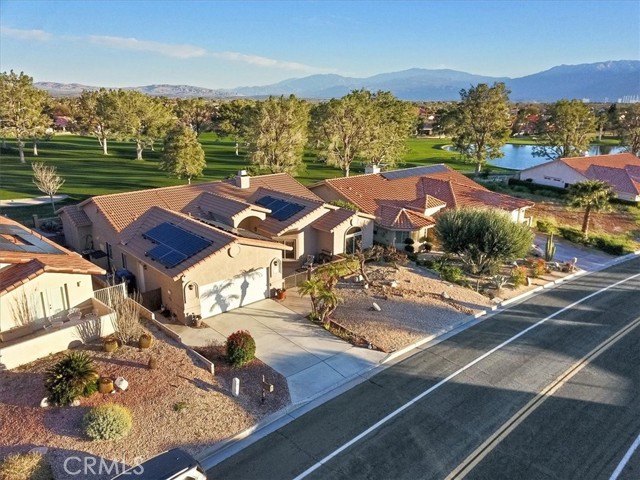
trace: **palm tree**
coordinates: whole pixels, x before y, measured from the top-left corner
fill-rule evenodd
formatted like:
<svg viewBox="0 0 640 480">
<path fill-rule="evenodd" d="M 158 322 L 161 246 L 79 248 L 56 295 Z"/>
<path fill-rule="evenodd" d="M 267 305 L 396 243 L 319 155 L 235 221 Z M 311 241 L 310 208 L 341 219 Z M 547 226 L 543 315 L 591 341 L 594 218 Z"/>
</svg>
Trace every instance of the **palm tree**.
<svg viewBox="0 0 640 480">
<path fill-rule="evenodd" d="M 574 184 L 569 187 L 569 204 L 574 207 L 584 208 L 585 212 L 582 227 L 582 232 L 586 240 L 588 237 L 590 215 L 592 211 L 606 210 L 609 206 L 609 202 L 613 196 L 611 186 L 606 182 L 599 180 L 585 180 Z"/>
<path fill-rule="evenodd" d="M 307 280 L 300 284 L 299 288 L 299 292 L 302 296 L 309 295 L 310 297 L 312 308 L 312 314 L 314 317 L 317 316 L 317 310 L 318 304 L 317 300 L 318 296 L 324 287 L 324 282 L 315 276 L 308 280 Z"/>
<path fill-rule="evenodd" d="M 320 322 L 324 325 L 326 325 L 327 320 L 336 309 L 338 305 L 339 299 L 336 293 L 332 290 L 328 289 L 323 286 L 323 287 L 319 293 L 317 300 L 318 302 L 318 315 Z"/>
</svg>

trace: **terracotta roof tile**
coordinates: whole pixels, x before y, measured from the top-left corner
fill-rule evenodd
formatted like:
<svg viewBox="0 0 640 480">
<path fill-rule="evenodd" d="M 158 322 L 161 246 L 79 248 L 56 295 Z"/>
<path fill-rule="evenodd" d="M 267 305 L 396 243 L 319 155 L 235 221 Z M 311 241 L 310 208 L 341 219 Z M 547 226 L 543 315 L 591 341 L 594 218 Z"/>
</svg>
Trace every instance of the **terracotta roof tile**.
<svg viewBox="0 0 640 480">
<path fill-rule="evenodd" d="M 631 153 L 620 153 L 616 154 L 581 157 L 563 158 L 558 160 L 583 174 L 593 165 L 598 166 L 622 169 L 629 165 L 634 166 L 640 166 L 640 159 Z"/>
<path fill-rule="evenodd" d="M 432 218 L 411 210 L 400 207 L 389 205 L 382 205 L 378 210 L 378 215 L 375 219 L 381 226 L 398 230 L 414 230 L 435 225 L 435 220 Z"/>
<path fill-rule="evenodd" d="M 60 211 L 65 213 L 69 218 L 72 223 L 77 227 L 84 227 L 93 225 L 91 221 L 84 210 L 76 205 L 69 206 L 63 207 Z"/>
<path fill-rule="evenodd" d="M 167 187 L 114 194 L 93 197 L 81 203 L 80 207 L 85 207 L 91 203 L 95 204 L 115 230 L 119 232 L 153 206 L 160 206 L 175 211 L 181 211 L 203 191 L 246 202 L 260 188 L 267 188 L 285 195 L 300 197 L 304 199 L 321 202 L 322 200 L 288 174 L 273 174 L 259 176 L 250 178 L 250 188 L 242 189 L 235 185 L 235 179 L 182 186 Z"/>
<path fill-rule="evenodd" d="M 314 228 L 321 231 L 332 232 L 336 228 L 352 218 L 357 216 L 356 212 L 346 209 L 341 208 L 339 209 L 333 210 L 319 218 L 310 225 Z"/>
<path fill-rule="evenodd" d="M 634 195 L 640 194 L 640 190 L 638 188 L 638 182 L 631 176 L 629 171 L 625 168 L 619 168 L 607 167 L 596 165 L 591 165 L 585 173 L 586 177 L 592 180 L 600 180 L 609 183 L 614 190 L 619 192 L 630 193 Z"/>
<path fill-rule="evenodd" d="M 41 274 L 45 272 L 44 265 L 37 260 L 34 259 L 25 263 L 22 263 L 11 265 L 0 270 L 0 296 L 15 289 Z"/>
<path fill-rule="evenodd" d="M 447 208 L 470 207 L 494 207 L 510 210 L 532 206 L 532 202 L 492 192 L 460 173 L 444 165 L 402 170 L 402 174 L 387 172 L 383 174 L 370 174 L 326 180 L 314 186 L 324 185 L 331 188 L 366 213 L 375 215 L 384 225 L 392 225 L 395 220 L 389 208 L 393 207 L 397 209 L 404 207 L 414 210 L 424 210 L 423 206 L 434 207 L 446 204 Z M 412 218 L 407 220 L 407 224 L 418 221 Z"/>
</svg>

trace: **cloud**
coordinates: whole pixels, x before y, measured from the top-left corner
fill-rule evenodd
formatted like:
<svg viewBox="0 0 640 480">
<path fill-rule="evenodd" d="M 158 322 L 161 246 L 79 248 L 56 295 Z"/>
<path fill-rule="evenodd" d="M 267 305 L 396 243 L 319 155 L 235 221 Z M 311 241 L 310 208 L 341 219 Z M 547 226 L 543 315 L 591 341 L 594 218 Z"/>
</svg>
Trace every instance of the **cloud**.
<svg viewBox="0 0 640 480">
<path fill-rule="evenodd" d="M 196 46 L 185 44 L 169 44 L 151 41 L 139 40 L 135 38 L 131 38 L 110 36 L 101 36 L 91 35 L 88 40 L 92 43 L 108 47 L 137 51 L 143 51 L 156 53 L 170 57 L 183 58 L 183 59 L 201 57 L 206 55 L 206 50 Z"/>
<path fill-rule="evenodd" d="M 227 60 L 240 62 L 260 67 L 276 68 L 293 71 L 299 71 L 309 73 L 328 73 L 335 70 L 330 69 L 315 67 L 295 62 L 283 61 L 255 55 L 251 55 L 234 52 L 212 52 L 210 55 L 216 58 Z"/>
<path fill-rule="evenodd" d="M 34 29 L 29 30 L 21 29 L 17 29 L 9 27 L 4 26 L 0 26 L 0 35 L 6 37 L 13 38 L 21 40 L 27 40 L 46 41 L 51 39 L 52 35 L 44 30 Z"/>
</svg>

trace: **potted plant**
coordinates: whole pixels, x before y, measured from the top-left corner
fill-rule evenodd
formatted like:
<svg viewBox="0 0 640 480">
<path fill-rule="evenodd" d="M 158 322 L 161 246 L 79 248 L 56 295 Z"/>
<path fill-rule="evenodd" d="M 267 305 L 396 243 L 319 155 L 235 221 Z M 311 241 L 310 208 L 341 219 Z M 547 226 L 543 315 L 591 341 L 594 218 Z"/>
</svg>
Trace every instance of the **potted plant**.
<svg viewBox="0 0 640 480">
<path fill-rule="evenodd" d="M 276 299 L 281 300 L 287 299 L 286 298 L 286 289 L 282 288 L 283 289 L 276 289 Z"/>
</svg>

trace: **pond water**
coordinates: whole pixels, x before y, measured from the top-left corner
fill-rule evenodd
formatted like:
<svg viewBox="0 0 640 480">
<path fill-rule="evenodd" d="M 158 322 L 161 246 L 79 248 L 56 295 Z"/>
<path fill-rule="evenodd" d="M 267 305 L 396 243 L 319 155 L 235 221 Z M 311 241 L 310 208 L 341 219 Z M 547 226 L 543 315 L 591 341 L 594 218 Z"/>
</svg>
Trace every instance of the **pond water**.
<svg viewBox="0 0 640 480">
<path fill-rule="evenodd" d="M 490 160 L 489 163 L 494 166 L 517 170 L 521 170 L 550 161 L 544 157 L 535 157 L 532 155 L 533 149 L 533 145 L 517 145 L 507 144 L 501 149 L 504 153 L 504 157 L 497 159 Z M 619 153 L 625 149 L 618 146 L 602 145 L 592 145 L 589 150 L 589 156 Z"/>
</svg>

